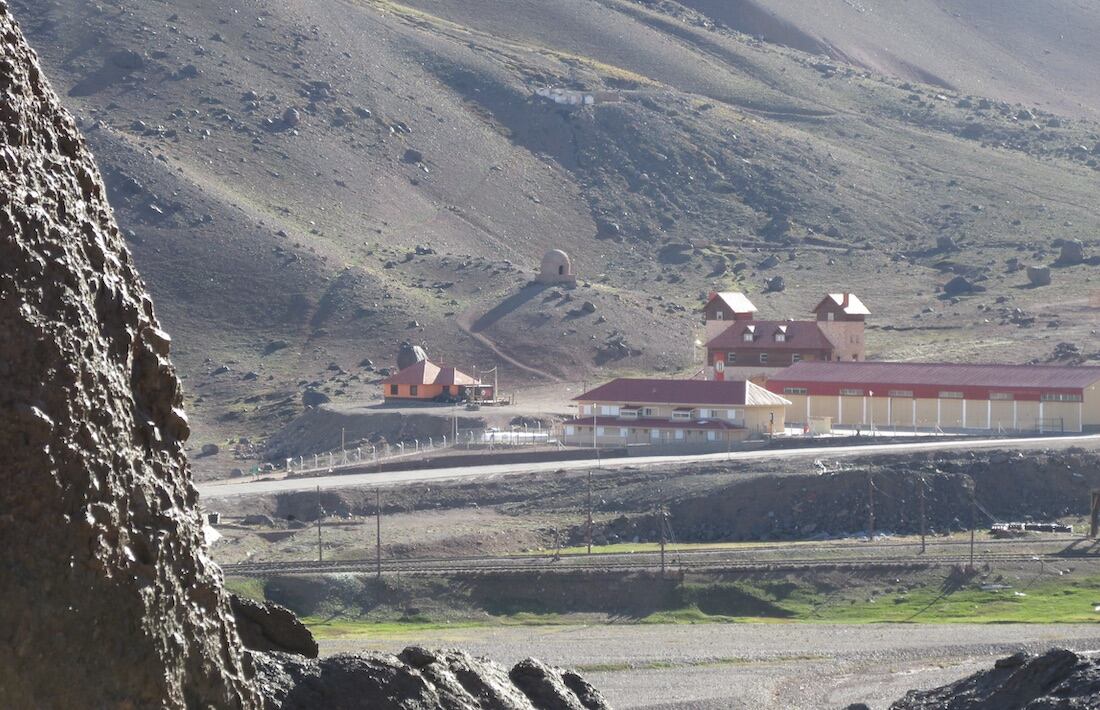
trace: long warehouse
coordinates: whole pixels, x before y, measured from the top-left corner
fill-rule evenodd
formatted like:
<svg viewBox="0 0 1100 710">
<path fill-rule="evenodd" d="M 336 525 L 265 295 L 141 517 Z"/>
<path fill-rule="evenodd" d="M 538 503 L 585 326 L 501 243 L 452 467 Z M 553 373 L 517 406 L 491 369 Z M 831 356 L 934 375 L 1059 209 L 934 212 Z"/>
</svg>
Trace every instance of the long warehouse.
<svg viewBox="0 0 1100 710">
<path fill-rule="evenodd" d="M 1059 432 L 1077 432 L 1100 429 L 1100 367 L 981 364 L 865 362 L 800 362 L 775 374 L 767 383 L 768 389 L 792 402 L 787 415 L 788 423 L 809 424 L 811 420 L 829 418 L 835 425 L 886 428 Z"/>
</svg>

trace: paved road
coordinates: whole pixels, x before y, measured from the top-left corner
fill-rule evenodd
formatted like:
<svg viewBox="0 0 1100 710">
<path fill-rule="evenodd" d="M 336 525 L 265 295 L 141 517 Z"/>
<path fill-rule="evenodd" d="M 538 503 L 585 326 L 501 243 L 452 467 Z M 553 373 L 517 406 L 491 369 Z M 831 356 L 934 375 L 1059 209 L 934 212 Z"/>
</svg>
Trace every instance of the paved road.
<svg viewBox="0 0 1100 710">
<path fill-rule="evenodd" d="M 599 467 L 594 460 L 490 465 L 389 472 L 353 473 L 313 478 L 251 481 L 211 482 L 197 485 L 199 492 L 204 498 L 221 498 L 308 490 L 345 488 L 382 485 L 391 486 L 429 481 L 493 477 L 564 470 L 611 469 L 646 466 L 664 466 L 688 463 L 732 461 L 742 462 L 825 457 L 830 459 L 871 454 L 880 455 L 905 455 L 922 451 L 1001 449 L 1019 450 L 1065 448 L 1070 447 L 1100 448 L 1100 434 L 1074 437 L 929 441 L 911 443 L 807 448 L 693 455 L 622 458 L 604 461 Z"/>
<path fill-rule="evenodd" d="M 863 702 L 878 710 L 904 695 L 909 688 L 933 688 L 992 665 L 994 659 L 1021 650 L 1038 652 L 1057 645 L 1079 651 L 1100 649 L 1100 629 L 1096 625 L 964 624 L 938 625 L 838 625 L 804 624 L 613 625 L 442 629 L 412 629 L 398 636 L 352 638 L 320 642 L 323 654 L 372 650 L 395 652 L 410 644 L 432 647 L 457 647 L 510 664 L 532 655 L 555 665 L 578 667 L 616 708 L 696 710 L 743 708 L 754 710 L 816 710 Z"/>
</svg>

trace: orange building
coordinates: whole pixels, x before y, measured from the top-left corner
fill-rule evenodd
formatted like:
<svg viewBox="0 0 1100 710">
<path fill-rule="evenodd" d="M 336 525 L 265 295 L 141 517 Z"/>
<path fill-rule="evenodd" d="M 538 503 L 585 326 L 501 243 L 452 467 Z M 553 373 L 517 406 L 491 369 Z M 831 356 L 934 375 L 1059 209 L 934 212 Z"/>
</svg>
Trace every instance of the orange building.
<svg viewBox="0 0 1100 710">
<path fill-rule="evenodd" d="M 452 367 L 438 365 L 427 360 L 423 360 L 396 373 L 383 381 L 383 393 L 386 401 L 403 400 L 429 401 L 434 400 L 453 401 L 471 399 L 492 399 L 494 393 L 491 385 L 484 385 L 477 379 Z"/>
</svg>

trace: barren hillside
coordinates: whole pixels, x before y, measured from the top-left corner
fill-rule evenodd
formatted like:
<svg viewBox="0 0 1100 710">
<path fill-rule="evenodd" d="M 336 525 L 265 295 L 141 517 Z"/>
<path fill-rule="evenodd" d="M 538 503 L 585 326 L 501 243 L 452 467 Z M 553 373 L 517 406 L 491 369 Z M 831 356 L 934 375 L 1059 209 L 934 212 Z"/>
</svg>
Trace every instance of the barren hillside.
<svg viewBox="0 0 1100 710">
<path fill-rule="evenodd" d="M 597 372 L 688 368 L 698 298 L 713 288 L 745 290 L 769 317 L 801 317 L 825 290 L 853 289 L 874 311 L 869 344 L 873 355 L 1018 360 L 1050 358 L 1058 341 L 1076 342 L 1088 354 L 1097 314 L 1088 303 L 1100 270 L 1087 263 L 1056 267 L 1053 287 L 1030 288 L 1015 264 L 1052 264 L 1062 238 L 1082 240 L 1086 257 L 1099 254 L 1100 210 L 1095 201 L 1100 129 L 1071 103 L 1087 104 L 1092 48 L 1050 40 L 1065 23 L 1069 39 L 1100 28 L 1092 6 L 1061 0 L 1024 4 L 984 25 L 977 2 L 953 11 L 933 1 L 905 4 L 905 12 L 838 0 L 808 18 L 798 2 L 770 2 L 768 12 L 732 12 L 750 3 L 493 0 L 255 0 L 178 2 L 14 0 L 13 6 L 105 168 L 113 204 L 178 350 L 199 441 L 271 432 L 298 412 L 307 385 L 347 400 L 377 393 L 374 367 L 389 366 L 400 340 L 420 342 L 435 356 L 466 366 L 505 365 L 505 384 Z M 528 286 L 543 252 L 553 246 L 572 253 L 582 282 L 575 291 Z M 543 85 L 595 91 L 597 105 L 570 109 L 533 95 Z M 922 56 L 895 37 L 935 36 L 956 50 L 924 44 Z M 1015 64 L 976 42 L 983 35 L 1001 37 Z M 942 287 L 958 275 L 974 288 L 945 299 Z M 791 31 L 784 47 L 753 36 L 779 37 L 767 17 Z M 1062 92 L 1035 61 L 1073 86 Z M 778 275 L 785 289 L 765 288 Z"/>
</svg>

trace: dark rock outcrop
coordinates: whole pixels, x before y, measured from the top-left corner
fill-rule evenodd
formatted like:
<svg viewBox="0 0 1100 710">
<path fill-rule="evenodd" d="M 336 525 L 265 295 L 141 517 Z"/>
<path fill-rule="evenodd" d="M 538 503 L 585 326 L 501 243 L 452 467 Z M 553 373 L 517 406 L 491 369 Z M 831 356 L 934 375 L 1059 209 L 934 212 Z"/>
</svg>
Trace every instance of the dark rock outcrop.
<svg viewBox="0 0 1100 710">
<path fill-rule="evenodd" d="M 596 691 L 574 674 L 554 669 L 533 661 L 523 661 L 509 673 L 499 665 L 456 650 L 434 652 L 412 646 L 397 657 L 378 654 L 367 654 L 312 660 L 280 653 L 258 654 L 254 660 L 257 676 L 270 710 L 304 710 L 318 708 L 329 710 L 421 710 L 441 709 L 470 710 L 604 710 L 609 707 Z"/>
<path fill-rule="evenodd" d="M 1043 709 L 1082 710 L 1100 707 L 1100 659 L 1083 657 L 1065 649 L 1053 649 L 1039 656 L 1031 656 L 1021 653 L 999 660 L 991 670 L 983 671 L 949 685 L 928 691 L 910 691 L 903 699 L 891 705 L 891 710 L 1038 710 Z"/>
<path fill-rule="evenodd" d="M 261 699 L 248 679 L 218 570 L 203 550 L 202 527 L 183 447 L 189 433 L 178 380 L 168 358 L 170 338 L 161 328 L 107 203 L 104 185 L 85 143 L 45 78 L 4 3 L 0 2 L 0 124 L 0 447 L 6 455 L 0 470 L 0 540 L 0 695 L 6 708 L 92 707 L 258 707 Z"/>
<path fill-rule="evenodd" d="M 268 601 L 261 603 L 234 594 L 230 596 L 231 606 L 241 641 L 247 649 L 266 652 L 275 651 L 300 655 L 309 658 L 318 657 L 319 648 L 312 634 L 292 612 L 281 605 Z"/>
<path fill-rule="evenodd" d="M 403 370 L 424 360 L 428 360 L 428 355 L 422 347 L 406 341 L 401 343 L 397 357 L 397 364 L 398 370 Z"/>
</svg>

